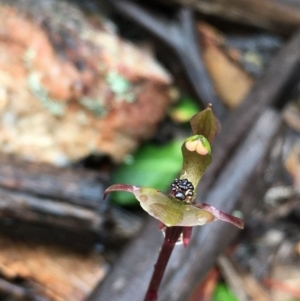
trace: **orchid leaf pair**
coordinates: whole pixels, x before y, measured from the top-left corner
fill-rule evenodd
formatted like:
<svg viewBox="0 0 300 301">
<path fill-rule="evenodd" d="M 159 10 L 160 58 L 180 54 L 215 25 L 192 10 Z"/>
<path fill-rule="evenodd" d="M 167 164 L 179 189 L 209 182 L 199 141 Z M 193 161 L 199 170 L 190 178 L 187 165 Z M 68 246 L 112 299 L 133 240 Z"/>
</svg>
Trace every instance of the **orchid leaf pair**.
<svg viewBox="0 0 300 301">
<path fill-rule="evenodd" d="M 220 220 L 231 223 L 239 228 L 243 228 L 243 221 L 238 218 L 223 212 L 207 204 L 200 203 L 196 203 L 196 188 L 207 167 L 209 166 L 212 160 L 212 152 L 211 145 L 215 136 L 219 130 L 219 123 L 212 111 L 211 105 L 206 108 L 206 109 L 196 114 L 190 121 L 193 135 L 185 140 L 182 146 L 183 166 L 179 178 L 174 180 L 172 184 L 170 193 L 166 194 L 154 188 L 122 184 L 115 184 L 106 189 L 105 195 L 113 191 L 122 191 L 132 193 L 140 203 L 141 207 L 149 214 L 157 219 L 164 225 L 168 227 L 176 226 L 189 227 L 205 224 L 215 220 Z M 191 231 L 187 229 L 186 234 Z"/>
</svg>

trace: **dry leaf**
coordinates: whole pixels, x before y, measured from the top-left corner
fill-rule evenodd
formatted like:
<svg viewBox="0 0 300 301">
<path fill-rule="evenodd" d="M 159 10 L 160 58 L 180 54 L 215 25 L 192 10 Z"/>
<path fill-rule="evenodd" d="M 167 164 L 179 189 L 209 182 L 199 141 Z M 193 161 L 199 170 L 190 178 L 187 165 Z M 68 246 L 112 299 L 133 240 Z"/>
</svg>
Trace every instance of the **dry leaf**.
<svg viewBox="0 0 300 301">
<path fill-rule="evenodd" d="M 289 173 L 292 178 L 294 187 L 299 189 L 300 181 L 300 144 L 296 143 L 292 148 L 288 155 L 287 156 L 284 163 L 286 169 Z"/>
<path fill-rule="evenodd" d="M 212 78 L 217 93 L 227 106 L 234 108 L 243 100 L 253 85 L 253 81 L 251 77 L 234 63 L 230 59 L 222 50 L 220 46 L 220 41 L 222 41 L 222 37 L 212 30 L 207 30 L 207 26 L 203 25 L 199 27 L 202 37 L 203 45 L 203 57 L 207 68 Z"/>
<path fill-rule="evenodd" d="M 300 297 L 300 276 L 299 267 L 296 265 L 290 265 L 278 264 L 273 267 L 271 278 L 269 279 L 265 279 L 264 282 L 269 288 L 271 299 L 273 301 L 292 300 L 292 298 L 299 299 Z"/>
</svg>

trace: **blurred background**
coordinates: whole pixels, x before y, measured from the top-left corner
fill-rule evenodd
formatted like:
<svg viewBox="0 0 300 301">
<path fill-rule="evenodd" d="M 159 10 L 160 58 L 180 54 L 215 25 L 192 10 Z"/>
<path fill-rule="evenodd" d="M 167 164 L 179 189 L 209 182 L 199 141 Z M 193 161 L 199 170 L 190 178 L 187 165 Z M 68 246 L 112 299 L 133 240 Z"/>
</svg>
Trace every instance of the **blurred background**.
<svg viewBox="0 0 300 301">
<path fill-rule="evenodd" d="M 103 192 L 111 184 L 120 183 L 149 186 L 166 192 L 181 169 L 181 143 L 191 132 L 189 122 L 191 117 L 210 103 L 220 122 L 221 130 L 213 146 L 213 160 L 198 188 L 198 202 L 208 203 L 231 214 L 235 213 L 245 221 L 245 229 L 241 231 L 219 221 L 194 230 L 190 245 L 186 250 L 182 245 L 176 246 L 159 292 L 159 301 L 293 301 L 300 300 L 300 83 L 300 0 L 155 0 L 140 1 L 118 0 L 0 0 L 0 300 L 69 301 L 136 301 L 143 300 L 163 238 L 156 221 L 141 210 L 137 201 L 128 193 L 114 193 L 103 201 Z"/>
</svg>

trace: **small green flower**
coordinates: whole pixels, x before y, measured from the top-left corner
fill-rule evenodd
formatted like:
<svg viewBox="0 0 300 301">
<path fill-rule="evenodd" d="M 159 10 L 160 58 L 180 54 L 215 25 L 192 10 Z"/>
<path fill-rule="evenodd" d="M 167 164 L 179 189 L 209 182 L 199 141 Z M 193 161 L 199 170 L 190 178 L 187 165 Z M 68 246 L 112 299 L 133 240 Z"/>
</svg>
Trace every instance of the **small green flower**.
<svg viewBox="0 0 300 301">
<path fill-rule="evenodd" d="M 179 179 L 175 179 L 171 186 L 171 190 L 168 195 L 154 188 L 122 184 L 115 184 L 106 189 L 105 196 L 110 192 L 115 191 L 123 191 L 133 193 L 143 209 L 149 214 L 157 219 L 167 227 L 175 226 L 188 227 L 202 225 L 215 220 L 221 220 L 232 224 L 242 229 L 244 225 L 243 221 L 236 217 L 227 214 L 207 204 L 199 203 L 195 203 L 196 193 L 195 189 L 206 169 L 210 164 L 212 160 L 212 153 L 211 144 L 219 129 L 219 123 L 212 111 L 211 106 L 193 116 L 190 123 L 194 135 L 186 139 L 182 146 L 183 163 L 181 173 Z M 184 230 L 182 234 L 190 232 Z"/>
</svg>

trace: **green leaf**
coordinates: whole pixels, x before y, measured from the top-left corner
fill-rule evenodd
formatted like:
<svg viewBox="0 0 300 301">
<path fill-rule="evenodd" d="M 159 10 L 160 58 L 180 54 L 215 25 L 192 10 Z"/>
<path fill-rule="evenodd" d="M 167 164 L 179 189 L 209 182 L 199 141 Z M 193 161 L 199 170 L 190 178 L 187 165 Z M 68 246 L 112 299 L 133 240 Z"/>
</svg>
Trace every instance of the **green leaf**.
<svg viewBox="0 0 300 301">
<path fill-rule="evenodd" d="M 216 288 L 213 295 L 213 301 L 238 301 L 238 299 L 236 297 L 224 283 L 219 283 Z"/>
<path fill-rule="evenodd" d="M 128 162 L 121 165 L 114 173 L 112 179 L 112 183 L 123 183 L 142 186 L 152 187 L 162 191 L 169 191 L 169 186 L 180 172 L 182 164 L 182 157 L 180 148 L 183 142 L 179 140 L 175 140 L 163 146 L 159 145 L 147 144 L 141 147 Z M 120 205 L 134 205 L 138 203 L 133 196 L 129 194 L 119 192 L 113 194 L 112 199 L 114 202 Z"/>
<path fill-rule="evenodd" d="M 199 107 L 198 107 L 193 99 L 184 96 L 176 106 L 171 109 L 170 114 L 171 118 L 177 122 L 183 123 L 184 122 L 188 122 L 191 118 L 193 116 L 199 111 Z"/>
<path fill-rule="evenodd" d="M 192 129 L 194 135 L 202 135 L 212 144 L 214 138 L 218 132 L 219 130 L 219 123 L 217 119 L 213 113 L 211 104 L 206 109 L 200 112 L 191 118 L 191 121 L 190 121 Z"/>
</svg>

